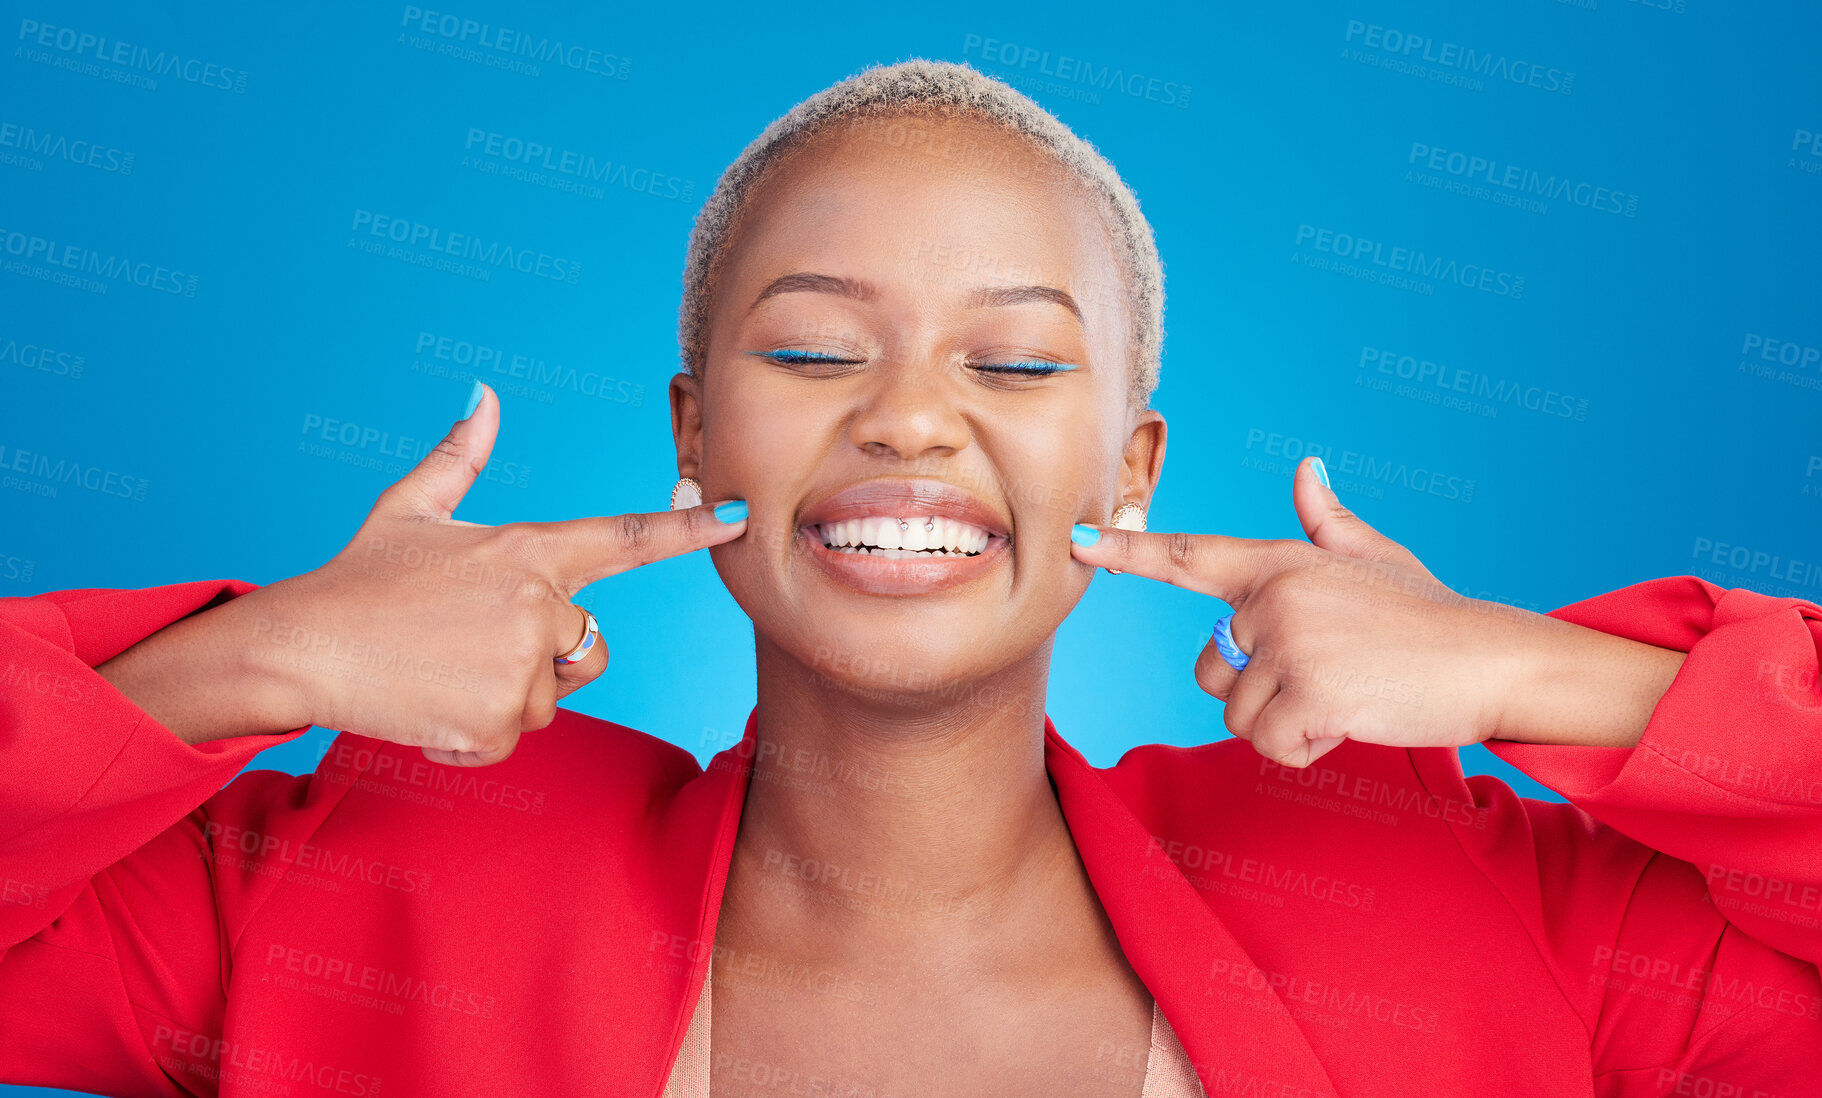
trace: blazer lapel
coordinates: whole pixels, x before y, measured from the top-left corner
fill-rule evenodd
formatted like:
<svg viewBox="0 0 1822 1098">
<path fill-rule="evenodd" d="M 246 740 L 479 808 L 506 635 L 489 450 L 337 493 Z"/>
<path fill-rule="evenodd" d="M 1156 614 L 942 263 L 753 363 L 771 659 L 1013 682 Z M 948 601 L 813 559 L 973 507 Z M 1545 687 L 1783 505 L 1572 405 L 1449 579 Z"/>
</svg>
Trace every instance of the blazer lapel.
<svg viewBox="0 0 1822 1098">
<path fill-rule="evenodd" d="M 670 913 L 670 925 L 689 928 L 683 952 L 687 965 L 662 982 L 661 1015 L 671 1021 L 661 1054 L 654 1059 L 662 1074 L 648 1081 L 648 1093 L 659 1096 L 675 1065 L 711 966 L 717 924 L 755 754 L 757 707 L 750 712 L 741 741 L 716 754 L 702 773 L 683 785 L 664 816 L 658 846 L 667 864 L 658 876 L 659 904 Z"/>
<path fill-rule="evenodd" d="M 1260 972 L 1259 967 L 1169 858 L 1157 848 L 1150 832 L 1077 751 L 1061 739 L 1046 716 L 1046 763 L 1073 839 L 1127 959 L 1170 1021 L 1208 1092 L 1333 1096 L 1336 1089 L 1284 1002 L 1264 979 L 1233 982 L 1228 974 Z"/>
<path fill-rule="evenodd" d="M 1075 749 L 1063 741 L 1046 715 L 1046 765 L 1072 838 L 1129 963 L 1160 1005 L 1210 1095 L 1231 1093 L 1292 1094 L 1305 1098 L 1331 1098 L 1336 1090 L 1282 999 L 1264 981 L 1246 981 L 1243 987 L 1217 974 L 1260 969 L 1168 857 L 1156 849 L 1150 832 Z M 697 941 L 712 944 L 756 746 L 756 707 L 750 714 L 741 740 L 713 757 L 704 774 L 680 791 L 689 815 L 713 816 L 713 826 L 691 831 L 708 871 L 696 907 Z M 711 962 L 711 949 L 701 948 L 687 976 L 671 986 L 672 1027 L 661 1063 L 673 1064 Z"/>
</svg>

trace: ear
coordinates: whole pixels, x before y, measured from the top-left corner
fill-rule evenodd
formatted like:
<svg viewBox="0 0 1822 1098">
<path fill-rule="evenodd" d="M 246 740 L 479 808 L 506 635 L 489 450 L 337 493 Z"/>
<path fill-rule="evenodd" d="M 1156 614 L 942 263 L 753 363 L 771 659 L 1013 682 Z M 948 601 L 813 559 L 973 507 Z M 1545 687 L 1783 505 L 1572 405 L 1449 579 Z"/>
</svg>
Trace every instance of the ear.
<svg viewBox="0 0 1822 1098">
<path fill-rule="evenodd" d="M 702 385 L 699 378 L 680 371 L 671 380 L 669 387 L 672 431 L 676 451 L 679 476 L 698 478 L 701 468 L 702 415 L 701 410 Z"/>
<path fill-rule="evenodd" d="M 1124 453 L 1119 488 L 1119 501 L 1133 500 L 1148 509 L 1160 477 L 1166 449 L 1166 423 L 1162 414 L 1147 407 L 1136 416 Z"/>
</svg>

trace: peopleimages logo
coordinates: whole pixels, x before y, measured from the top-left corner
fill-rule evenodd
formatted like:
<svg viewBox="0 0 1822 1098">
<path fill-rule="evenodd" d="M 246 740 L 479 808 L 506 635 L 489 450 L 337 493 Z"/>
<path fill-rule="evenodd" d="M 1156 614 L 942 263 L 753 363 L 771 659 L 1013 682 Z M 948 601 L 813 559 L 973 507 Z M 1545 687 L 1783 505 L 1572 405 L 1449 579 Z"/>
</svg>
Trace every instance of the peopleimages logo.
<svg viewBox="0 0 1822 1098">
<path fill-rule="evenodd" d="M 1453 42 L 1440 42 L 1430 37 L 1356 20 L 1348 20 L 1344 42 L 1359 45 L 1407 65 L 1417 66 L 1426 65 L 1485 78 L 1504 81 L 1564 95 L 1571 95 L 1575 73 L 1521 59 L 1514 60 L 1502 54 L 1481 51 Z"/>
<path fill-rule="evenodd" d="M 521 59 L 542 64 L 557 64 L 573 70 L 625 81 L 630 74 L 630 61 L 611 53 L 581 45 L 543 37 L 536 38 L 524 32 L 415 6 L 405 6 L 400 26 L 462 46 L 487 51 L 501 59 Z"/>
<path fill-rule="evenodd" d="M 55 499 L 61 486 L 75 486 L 101 494 L 142 502 L 146 499 L 147 479 L 99 466 L 18 448 L 0 442 L 0 474 L 21 474 L 0 477 L 0 485 Z"/>
<path fill-rule="evenodd" d="M 87 360 L 83 355 L 50 347 L 34 342 L 23 342 L 10 336 L 0 337 L 0 365 L 8 364 L 53 375 L 77 379 L 82 378 Z"/>
<path fill-rule="evenodd" d="M 1460 181 L 1483 184 L 1522 196 L 1559 200 L 1594 211 L 1635 217 L 1639 199 L 1636 194 L 1525 168 L 1493 159 L 1437 147 L 1414 141 L 1406 164 L 1429 171 L 1443 173 Z M 1406 182 L 1414 181 L 1414 174 L 1407 169 Z"/>
<path fill-rule="evenodd" d="M 1289 475 L 1305 455 L 1320 456 L 1339 489 L 1348 491 L 1394 486 L 1456 502 L 1472 503 L 1477 480 L 1432 470 L 1427 467 L 1306 440 L 1300 437 L 1254 427 L 1247 430 L 1243 466 Z M 1268 460 L 1259 461 L 1255 451 L 1262 451 Z"/>
<path fill-rule="evenodd" d="M 1362 369 L 1442 391 L 1447 395 L 1458 394 L 1510 407 L 1516 407 L 1582 423 L 1586 418 L 1589 401 L 1540 386 L 1529 385 L 1391 350 L 1377 348 L 1363 345 L 1357 366 Z M 1497 418 L 1497 409 L 1488 408 L 1494 413 L 1487 418 Z M 1471 403 L 1461 410 L 1473 410 Z"/>
<path fill-rule="evenodd" d="M 509 176 L 557 190 L 581 190 L 570 181 L 600 185 L 586 190 L 589 197 L 601 197 L 603 187 L 616 187 L 665 199 L 688 201 L 693 195 L 695 182 L 643 167 L 631 168 L 625 162 L 601 159 L 585 154 L 470 126 L 465 142 L 462 166 L 471 166 L 470 157 L 486 156 L 526 170 L 516 173 L 508 169 Z"/>
<path fill-rule="evenodd" d="M 572 285 L 578 283 L 582 264 L 578 261 L 496 241 L 488 241 L 470 234 L 446 231 L 441 228 L 363 209 L 354 210 L 351 229 L 358 236 L 362 234 L 408 248 L 418 249 L 496 268 L 505 268 Z"/>
<path fill-rule="evenodd" d="M 1463 263 L 1451 258 L 1384 243 L 1373 239 L 1303 223 L 1297 227 L 1295 243 L 1352 263 L 1364 262 L 1387 271 L 1443 282 L 1517 300 L 1523 297 L 1526 277 L 1473 263 Z"/>
<path fill-rule="evenodd" d="M 1703 560 L 1728 569 L 1739 575 L 1756 579 L 1763 578 L 1795 584 L 1802 588 L 1822 590 L 1822 564 L 1811 563 L 1759 549 L 1716 541 L 1706 537 L 1696 537 L 1691 555 L 1692 559 Z"/>
<path fill-rule="evenodd" d="M 1757 378 L 1774 381 L 1814 391 L 1822 391 L 1822 347 L 1779 337 L 1768 337 L 1758 332 L 1747 332 L 1744 337 L 1736 371 Z"/>
<path fill-rule="evenodd" d="M 1138 72 L 1127 73 L 1123 68 L 1109 64 L 1100 64 L 1063 54 L 1053 56 L 1049 51 L 970 33 L 964 37 L 963 57 L 975 54 L 982 60 L 1054 78 L 1068 85 L 1080 85 L 1102 91 L 1117 91 L 1130 97 L 1182 108 L 1189 106 L 1192 89 L 1190 85 Z"/>
<path fill-rule="evenodd" d="M 586 369 L 582 370 L 523 353 L 508 353 L 500 348 L 422 330 L 416 335 L 414 369 L 429 373 L 459 372 L 468 377 L 488 373 L 490 382 L 514 392 L 552 404 L 551 390 L 558 390 L 619 404 L 641 405 L 645 386 Z M 454 369 L 435 371 L 426 368 L 428 359 L 450 364 Z"/>
<path fill-rule="evenodd" d="M 0 149 L 17 150 L 17 154 L 0 154 L 0 162 L 6 162 L 13 155 L 23 158 L 40 157 L 50 160 L 60 160 L 110 173 L 132 175 L 136 159 L 135 153 L 50 131 L 39 131 L 12 121 L 0 121 Z M 30 170 L 42 170 L 41 164 Z"/>
<path fill-rule="evenodd" d="M 38 264 L 63 271 L 75 271 L 104 280 L 84 288 L 106 292 L 107 284 L 125 282 L 145 289 L 192 298 L 197 295 L 198 277 L 151 262 L 134 260 L 120 255 L 102 252 L 0 227 L 0 255 L 11 257 L 24 264 Z"/>
<path fill-rule="evenodd" d="M 25 17 L 20 23 L 17 40 L 35 47 L 54 50 L 69 58 L 115 66 L 138 73 L 172 77 L 195 85 L 242 93 L 246 90 L 247 72 L 161 50 L 157 51 L 87 32 L 43 23 Z"/>
<path fill-rule="evenodd" d="M 1822 131 L 1813 131 L 1808 129 L 1798 128 L 1794 132 L 1791 148 L 1793 155 L 1787 160 L 1787 166 L 1809 174 L 1822 173 Z"/>
</svg>

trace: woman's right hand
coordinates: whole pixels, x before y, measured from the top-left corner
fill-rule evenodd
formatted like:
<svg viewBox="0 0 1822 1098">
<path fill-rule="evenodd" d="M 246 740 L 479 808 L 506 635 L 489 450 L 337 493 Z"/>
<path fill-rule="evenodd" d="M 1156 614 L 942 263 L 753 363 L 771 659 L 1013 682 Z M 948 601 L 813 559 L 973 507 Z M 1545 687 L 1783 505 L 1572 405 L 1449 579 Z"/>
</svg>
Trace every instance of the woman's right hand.
<svg viewBox="0 0 1822 1098">
<path fill-rule="evenodd" d="M 452 519 L 452 513 L 489 459 L 501 413 L 490 389 L 479 403 L 411 472 L 383 492 L 355 537 L 337 556 L 314 571 L 261 588 L 160 630 L 97 669 L 134 702 L 190 743 L 314 724 L 421 748 L 430 760 L 455 765 L 488 765 L 510 756 L 522 732 L 550 724 L 559 699 L 600 675 L 609 659 L 602 640 L 577 664 L 556 664 L 585 637 L 586 614 L 569 600 L 588 583 L 651 562 L 735 539 L 746 530 L 744 505 L 735 506 L 736 521 L 721 522 L 709 504 L 674 512 L 487 526 Z"/>
</svg>

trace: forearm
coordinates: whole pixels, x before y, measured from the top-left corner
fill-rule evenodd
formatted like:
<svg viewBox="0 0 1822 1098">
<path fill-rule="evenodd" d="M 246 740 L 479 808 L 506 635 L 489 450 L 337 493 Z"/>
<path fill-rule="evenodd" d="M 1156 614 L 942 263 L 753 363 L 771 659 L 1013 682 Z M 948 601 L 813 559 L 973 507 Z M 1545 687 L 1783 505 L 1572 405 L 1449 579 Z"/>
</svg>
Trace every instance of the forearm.
<svg viewBox="0 0 1822 1098">
<path fill-rule="evenodd" d="M 94 669 L 126 697 L 185 742 L 192 744 L 240 736 L 281 734 L 311 723 L 300 692 L 278 662 L 259 659 L 260 592 L 253 592 L 171 623 Z"/>
<path fill-rule="evenodd" d="M 1633 747 L 1638 743 L 1656 707 L 1675 678 L 1687 654 L 1540 615 L 1529 622 L 1515 653 L 1508 696 L 1494 739 L 1540 744 Z"/>
<path fill-rule="evenodd" d="M 1719 587 L 1685 575 L 1650 581 L 1555 610 L 1550 617 L 1681 656 L 1668 687 L 1656 700 L 1635 750 L 1565 751 L 1531 743 L 1488 741 L 1489 750 L 1614 831 L 1693 867 L 1707 886 L 1707 904 L 1746 935 L 1793 957 L 1822 963 L 1822 924 L 1813 919 L 1822 876 L 1815 854 L 1822 842 L 1822 699 L 1813 686 L 1822 649 L 1822 614 L 1802 601 Z M 1618 685 L 1634 695 L 1656 693 L 1648 674 Z"/>
</svg>

